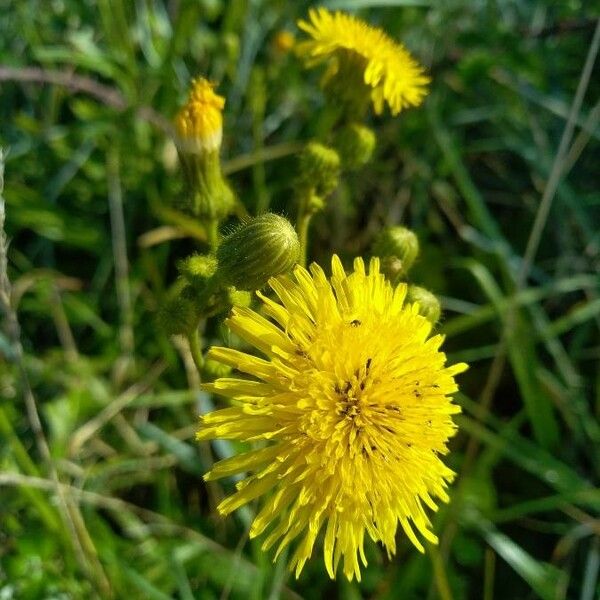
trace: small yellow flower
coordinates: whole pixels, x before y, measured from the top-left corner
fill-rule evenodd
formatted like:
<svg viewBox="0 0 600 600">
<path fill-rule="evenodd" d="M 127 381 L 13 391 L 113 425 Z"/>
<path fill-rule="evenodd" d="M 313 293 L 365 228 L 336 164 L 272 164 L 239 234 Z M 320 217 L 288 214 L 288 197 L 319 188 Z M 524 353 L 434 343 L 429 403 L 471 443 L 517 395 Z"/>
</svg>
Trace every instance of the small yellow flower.
<svg viewBox="0 0 600 600">
<path fill-rule="evenodd" d="M 277 33 L 273 39 L 273 46 L 275 50 L 281 54 L 287 53 L 294 47 L 295 41 L 294 35 L 290 32 L 286 30 L 282 30 Z"/>
<path fill-rule="evenodd" d="M 192 80 L 192 87 L 187 102 L 175 117 L 175 127 L 178 138 L 178 142 L 187 152 L 194 153 L 211 152 L 219 149 L 222 141 L 222 113 L 225 103 L 225 99 L 214 92 L 214 85 L 205 79 L 201 78 Z"/>
<path fill-rule="evenodd" d="M 431 324 L 418 313 L 418 304 L 405 304 L 406 284 L 393 287 L 379 271 L 379 259 L 372 259 L 368 273 L 361 258 L 355 260 L 353 273 L 346 274 L 337 256 L 333 256 L 331 279 L 314 263 L 309 270 L 297 266 L 293 274 L 270 279 L 270 285 L 280 301 L 259 294 L 268 319 L 247 308 L 234 309 L 227 326 L 266 357 L 261 358 L 232 349 L 213 347 L 208 356 L 254 378 L 221 378 L 204 388 L 233 399 L 232 406 L 201 416 L 198 440 L 221 438 L 261 442 L 257 449 L 217 462 L 204 479 L 211 480 L 237 473 L 252 472 L 237 484 L 237 491 L 217 507 L 223 516 L 257 498 L 272 492 L 252 523 L 251 538 L 270 530 L 262 546 L 265 550 L 278 543 L 275 559 L 295 538 L 300 538 L 290 563 L 298 576 L 311 553 L 320 530 L 324 528 L 324 561 L 330 577 L 334 578 L 341 558 L 347 579 L 360 578 L 359 559 L 366 565 L 363 548 L 365 536 L 382 543 L 390 556 L 396 549 L 395 534 L 399 524 L 419 551 L 424 551 L 417 533 L 434 544 L 437 540 L 424 507 L 437 510 L 437 500 L 448 501 L 446 487 L 455 475 L 439 458 L 448 452 L 447 442 L 457 431 L 451 415 L 460 411 L 448 395 L 458 390 L 453 377 L 467 367 L 463 363 L 445 367 L 446 356 L 438 350 L 444 338 L 438 334 L 430 338 Z"/>
<path fill-rule="evenodd" d="M 366 23 L 350 15 L 339 12 L 333 13 L 324 8 L 309 9 L 309 21 L 300 20 L 297 25 L 314 39 L 298 44 L 298 52 L 317 62 L 329 58 L 333 59 L 328 76 L 334 74 L 341 68 L 344 61 L 358 59 L 363 71 L 363 80 L 365 85 L 371 88 L 371 98 L 376 113 L 381 114 L 386 101 L 393 115 L 397 115 L 403 108 L 420 105 L 427 92 L 426 86 L 431 80 L 424 74 L 424 70 L 402 45 L 391 39 L 385 32 Z M 351 59 L 346 53 L 354 55 Z"/>
</svg>

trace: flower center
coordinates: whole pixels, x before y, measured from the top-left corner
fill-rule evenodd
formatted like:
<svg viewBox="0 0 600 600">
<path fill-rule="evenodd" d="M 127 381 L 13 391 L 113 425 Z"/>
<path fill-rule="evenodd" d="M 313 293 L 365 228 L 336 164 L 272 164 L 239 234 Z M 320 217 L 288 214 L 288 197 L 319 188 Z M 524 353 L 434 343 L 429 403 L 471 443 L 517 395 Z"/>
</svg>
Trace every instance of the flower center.
<svg viewBox="0 0 600 600">
<path fill-rule="evenodd" d="M 368 358 L 363 368 L 356 370 L 352 378 L 335 385 L 334 389 L 336 396 L 336 414 L 342 419 L 348 419 L 358 426 L 362 425 L 361 412 L 363 408 L 363 393 L 367 385 L 370 381 L 369 374 L 372 362 L 372 358 Z"/>
</svg>

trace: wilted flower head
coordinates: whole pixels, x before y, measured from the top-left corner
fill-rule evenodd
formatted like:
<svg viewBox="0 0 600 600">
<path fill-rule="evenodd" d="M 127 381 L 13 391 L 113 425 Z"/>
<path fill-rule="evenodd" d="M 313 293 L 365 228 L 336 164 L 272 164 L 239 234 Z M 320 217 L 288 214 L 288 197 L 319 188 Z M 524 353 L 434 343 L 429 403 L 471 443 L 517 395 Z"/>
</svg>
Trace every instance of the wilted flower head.
<svg viewBox="0 0 600 600">
<path fill-rule="evenodd" d="M 330 280 L 319 266 L 295 267 L 293 278 L 287 275 L 270 279 L 270 285 L 280 301 L 259 294 L 267 318 L 247 308 L 234 310 L 227 322 L 230 329 L 263 354 L 261 358 L 229 348 L 211 348 L 209 356 L 253 378 L 221 378 L 204 388 L 233 399 L 232 406 L 201 416 L 198 440 L 221 438 L 263 442 L 259 448 L 217 463 L 204 479 L 211 480 L 242 472 L 251 472 L 217 508 L 224 515 L 271 491 L 253 522 L 250 533 L 252 538 L 269 530 L 262 547 L 266 550 L 277 543 L 276 557 L 294 540 L 299 539 L 290 564 L 298 576 L 311 553 L 320 530 L 324 529 L 324 561 L 332 579 L 342 558 L 344 575 L 360 579 L 359 558 L 366 565 L 363 547 L 366 535 L 384 545 L 390 555 L 396 551 L 395 534 L 399 524 L 413 544 L 423 552 L 420 535 L 434 544 L 437 540 L 424 507 L 436 510 L 438 500 L 447 501 L 446 487 L 455 475 L 439 458 L 448 452 L 447 442 L 457 431 L 451 415 L 460 411 L 448 395 L 458 390 L 453 377 L 467 365 L 445 366 L 446 356 L 438 350 L 443 340 L 441 335 L 429 336 L 432 324 L 418 313 L 418 304 L 405 304 L 406 284 L 393 287 L 380 273 L 378 259 L 372 259 L 368 273 L 361 258 L 354 261 L 354 272 L 347 274 L 336 255 Z"/>
<path fill-rule="evenodd" d="M 225 99 L 214 92 L 214 85 L 202 77 L 192 81 L 192 85 L 187 102 L 178 113 L 175 119 L 175 127 L 178 138 L 177 143 L 186 151 L 192 153 L 210 152 L 220 148 L 222 140 L 222 126 L 223 122 L 222 113 L 225 103 Z"/>
<path fill-rule="evenodd" d="M 330 59 L 328 78 L 333 76 L 349 62 L 352 69 L 360 69 L 364 84 L 371 90 L 370 94 L 376 114 L 381 114 L 386 101 L 393 115 L 397 115 L 403 108 L 419 105 L 427 92 L 428 77 L 424 74 L 424 70 L 403 46 L 393 40 L 383 31 L 368 24 L 353 16 L 339 12 L 331 12 L 324 8 L 310 9 L 308 21 L 300 20 L 297 25 L 313 39 L 298 44 L 298 52 L 316 63 Z"/>
</svg>

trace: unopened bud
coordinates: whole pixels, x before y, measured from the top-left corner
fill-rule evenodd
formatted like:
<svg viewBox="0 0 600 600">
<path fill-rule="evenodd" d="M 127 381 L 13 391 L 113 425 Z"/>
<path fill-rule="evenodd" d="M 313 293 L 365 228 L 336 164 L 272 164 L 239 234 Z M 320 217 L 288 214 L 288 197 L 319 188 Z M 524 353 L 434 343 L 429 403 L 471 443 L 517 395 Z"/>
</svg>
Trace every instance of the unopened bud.
<svg viewBox="0 0 600 600">
<path fill-rule="evenodd" d="M 206 152 L 218 151 L 222 141 L 222 113 L 225 103 L 225 99 L 214 92 L 214 84 L 202 78 L 192 80 L 192 86 L 187 102 L 175 117 L 175 127 L 177 135 L 177 144 L 181 150 L 187 153 L 199 154 Z"/>
<path fill-rule="evenodd" d="M 419 313 L 434 325 L 439 321 L 441 314 L 441 306 L 439 301 L 434 294 L 422 287 L 414 285 L 409 285 L 407 292 L 407 302 L 412 303 L 417 303 L 419 307 Z"/>
<path fill-rule="evenodd" d="M 370 128 L 358 123 L 350 123 L 342 128 L 337 134 L 335 144 L 341 159 L 344 168 L 351 171 L 356 170 L 368 163 L 372 156 L 375 148 L 376 140 L 375 133 Z"/>
<path fill-rule="evenodd" d="M 194 301 L 192 291 L 188 284 L 182 279 L 178 279 L 168 293 L 166 298 L 160 308 L 158 314 L 158 319 L 160 324 L 168 335 L 185 335 L 197 325 L 199 319 L 197 306 Z"/>
<path fill-rule="evenodd" d="M 325 205 L 324 199 L 320 196 L 314 193 L 309 193 L 306 200 L 306 212 L 309 214 L 313 214 L 318 212 L 324 209 Z"/>
<path fill-rule="evenodd" d="M 177 268 L 179 272 L 189 283 L 195 287 L 203 287 L 206 283 L 215 273 L 217 269 L 217 258 L 213 255 L 203 255 L 195 254 L 178 261 Z"/>
<path fill-rule="evenodd" d="M 315 190 L 318 196 L 326 197 L 334 191 L 338 184 L 340 173 L 340 157 L 334 149 L 317 142 L 309 142 L 300 154 L 299 171 L 299 183 L 302 187 L 311 188 Z"/>
<path fill-rule="evenodd" d="M 227 295 L 227 301 L 228 305 L 236 307 L 249 307 L 252 301 L 252 295 L 249 291 L 243 290 L 239 290 L 234 287 L 228 287 L 226 291 Z"/>
<path fill-rule="evenodd" d="M 176 142 L 182 167 L 188 183 L 188 195 L 183 203 L 184 207 L 201 219 L 218 221 L 235 211 L 235 196 L 222 174 L 219 152 L 222 140 L 223 111 L 225 99 L 214 92 L 214 85 L 205 79 L 194 79 L 186 105 L 180 110 L 175 119 Z"/>
<path fill-rule="evenodd" d="M 217 379 L 229 376 L 232 371 L 231 367 L 213 359 L 207 358 L 204 362 L 202 372 L 202 382 L 211 382 Z"/>
<path fill-rule="evenodd" d="M 262 288 L 270 277 L 289 271 L 300 258 L 300 244 L 295 230 L 286 218 L 270 213 L 266 213 L 245 222 L 235 231 L 223 240 L 217 250 L 218 268 L 217 274 L 224 283 L 235 286 L 239 290 L 256 290 Z"/>
<path fill-rule="evenodd" d="M 286 30 L 279 30 L 272 40 L 272 48 L 279 54 L 284 54 L 292 50 L 295 44 L 295 39 L 294 35 L 290 32 Z"/>
<path fill-rule="evenodd" d="M 405 277 L 415 261 L 419 253 L 419 244 L 418 239 L 414 232 L 402 226 L 391 226 L 382 230 L 376 238 L 372 246 L 372 254 L 381 258 L 383 272 L 393 281 L 401 277 Z"/>
</svg>

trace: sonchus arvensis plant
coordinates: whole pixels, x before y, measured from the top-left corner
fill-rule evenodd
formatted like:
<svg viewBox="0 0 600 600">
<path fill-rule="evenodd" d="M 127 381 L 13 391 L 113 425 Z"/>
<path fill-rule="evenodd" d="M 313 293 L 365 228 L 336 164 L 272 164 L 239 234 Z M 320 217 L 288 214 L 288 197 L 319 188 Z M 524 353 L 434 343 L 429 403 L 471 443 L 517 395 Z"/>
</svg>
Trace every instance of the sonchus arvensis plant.
<svg viewBox="0 0 600 600">
<path fill-rule="evenodd" d="M 440 316 L 440 303 L 431 292 L 406 282 L 419 254 L 417 235 L 400 225 L 383 228 L 375 238 L 368 268 L 360 257 L 348 273 L 334 254 L 330 277 L 316 263 L 305 269 L 311 217 L 327 206 L 344 174 L 364 167 L 374 156 L 377 136 L 363 121 L 370 104 L 379 115 L 387 104 L 393 116 L 422 102 L 430 79 L 408 51 L 381 31 L 349 15 L 316 8 L 298 25 L 310 36 L 296 47 L 309 64 L 327 63 L 323 84 L 334 118 L 318 138 L 305 144 L 299 155 L 297 172 L 289 177 L 297 214 L 295 226 L 281 216 L 267 213 L 246 219 L 224 238 L 219 226 L 234 213 L 237 200 L 222 174 L 220 162 L 224 100 L 205 79 L 194 80 L 188 100 L 175 119 L 176 142 L 189 189 L 191 213 L 206 227 L 208 254 L 191 256 L 179 263 L 180 276 L 162 313 L 171 334 L 187 336 L 192 356 L 204 380 L 204 390 L 229 398 L 230 405 L 201 416 L 197 440 L 223 439 L 251 443 L 249 451 L 217 462 L 204 478 L 209 481 L 237 474 L 236 491 L 217 506 L 223 516 L 257 499 L 263 500 L 249 532 L 251 537 L 263 536 L 263 549 L 275 548 L 274 559 L 292 545 L 290 565 L 298 577 L 322 533 L 325 568 L 333 579 L 340 567 L 347 579 L 360 579 L 361 565 L 367 565 L 364 546 L 368 538 L 383 545 L 391 557 L 396 551 L 396 534 L 400 528 L 419 551 L 424 551 L 424 541 L 436 543 L 429 514 L 448 499 L 447 489 L 455 474 L 442 460 L 457 429 L 452 416 L 461 410 L 451 399 L 457 388 L 455 376 L 467 367 L 462 363 L 448 366 L 441 348 L 443 337 L 433 331 Z M 204 357 L 200 335 L 203 320 L 233 307 L 225 325 L 250 346 L 248 351 L 213 346 Z M 250 308 L 249 293 L 255 290 L 262 304 L 258 310 Z M 179 309 L 180 319 L 170 316 Z"/>
</svg>

